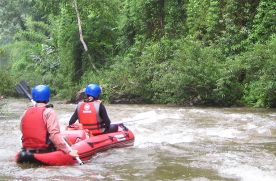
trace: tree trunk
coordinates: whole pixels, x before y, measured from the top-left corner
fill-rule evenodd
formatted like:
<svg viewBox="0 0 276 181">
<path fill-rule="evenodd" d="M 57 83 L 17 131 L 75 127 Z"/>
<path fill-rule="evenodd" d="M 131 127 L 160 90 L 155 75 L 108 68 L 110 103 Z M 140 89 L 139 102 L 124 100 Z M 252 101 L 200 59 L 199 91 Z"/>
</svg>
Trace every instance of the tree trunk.
<svg viewBox="0 0 276 181">
<path fill-rule="evenodd" d="M 76 12 L 78 25 L 79 32 L 80 38 L 80 40 L 84 48 L 85 52 L 87 52 L 89 60 L 91 63 L 93 68 L 97 71 L 97 70 L 95 66 L 92 62 L 91 56 L 88 51 L 88 48 L 83 38 L 81 23 L 80 15 L 78 10 L 77 1 L 78 0 L 73 0 L 74 6 Z"/>
</svg>

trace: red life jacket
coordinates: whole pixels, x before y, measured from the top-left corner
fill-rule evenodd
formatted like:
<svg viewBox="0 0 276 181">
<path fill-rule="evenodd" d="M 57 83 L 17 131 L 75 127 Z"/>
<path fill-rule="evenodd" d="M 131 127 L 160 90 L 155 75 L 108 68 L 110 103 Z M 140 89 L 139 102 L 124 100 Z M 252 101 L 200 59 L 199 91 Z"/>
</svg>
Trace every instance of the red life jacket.
<svg viewBox="0 0 276 181">
<path fill-rule="evenodd" d="M 21 122 L 23 136 L 22 137 L 22 144 L 24 148 L 28 148 L 41 149 L 46 148 L 50 145 L 47 144 L 47 136 L 48 134 L 46 125 L 43 118 L 43 113 L 46 108 L 44 107 L 30 107 L 26 112 L 22 119 L 22 124 Z"/>
<path fill-rule="evenodd" d="M 96 135 L 101 134 L 103 133 L 105 129 L 103 127 L 101 123 L 103 122 L 99 115 L 99 113 L 100 101 L 95 101 L 93 102 L 83 102 L 79 103 L 78 108 L 78 113 L 79 121 L 83 126 L 84 129 L 88 129 L 89 130 L 91 134 Z"/>
</svg>

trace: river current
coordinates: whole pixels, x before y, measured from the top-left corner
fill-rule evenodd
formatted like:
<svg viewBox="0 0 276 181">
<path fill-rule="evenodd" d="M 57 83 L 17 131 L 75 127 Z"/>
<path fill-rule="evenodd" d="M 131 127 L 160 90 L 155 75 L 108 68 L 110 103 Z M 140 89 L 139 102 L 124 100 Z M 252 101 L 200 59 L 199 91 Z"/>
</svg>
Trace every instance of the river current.
<svg viewBox="0 0 276 181">
<path fill-rule="evenodd" d="M 112 122 L 128 121 L 124 124 L 135 134 L 135 142 L 133 147 L 111 149 L 97 154 L 90 160 L 83 165 L 65 166 L 58 167 L 48 166 L 19 165 L 14 160 L 15 154 L 21 149 L 21 134 L 19 129 L 20 117 L 30 103 L 23 99 L 6 99 L 0 101 L 0 134 L 1 138 L 0 151 L 0 180 L 14 180 L 18 181 L 33 180 L 108 180 L 135 180 L 139 181 L 172 180 L 211 181 L 215 180 L 222 181 L 276 181 L 276 109 L 230 108 L 213 108 L 175 107 L 155 105 L 105 105 Z M 63 131 L 75 109 L 76 104 L 65 104 L 55 101 L 54 105 Z"/>
</svg>

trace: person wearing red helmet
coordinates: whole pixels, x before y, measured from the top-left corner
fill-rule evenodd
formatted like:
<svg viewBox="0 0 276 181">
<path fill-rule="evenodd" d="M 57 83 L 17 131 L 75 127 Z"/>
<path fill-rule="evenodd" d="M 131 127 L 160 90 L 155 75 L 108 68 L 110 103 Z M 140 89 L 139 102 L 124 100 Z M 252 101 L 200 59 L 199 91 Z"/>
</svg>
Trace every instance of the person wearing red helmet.
<svg viewBox="0 0 276 181">
<path fill-rule="evenodd" d="M 88 129 L 91 136 L 92 135 L 96 135 L 119 131 L 118 130 L 118 125 L 112 125 L 110 124 L 111 122 L 108 115 L 105 107 L 101 101 L 100 102 L 99 97 L 102 91 L 101 87 L 97 84 L 89 84 L 85 89 L 85 93 L 86 97 L 83 102 L 79 102 L 76 109 L 74 113 L 71 117 L 69 122 L 69 126 L 73 124 L 78 120 L 82 124 L 83 128 L 84 129 Z"/>
<path fill-rule="evenodd" d="M 60 126 L 55 112 L 52 106 L 46 105 L 49 101 L 50 95 L 50 88 L 46 85 L 36 85 L 32 90 L 32 99 L 36 102 L 34 106 L 30 107 L 26 110 L 22 116 L 21 120 L 20 127 L 22 134 L 22 154 L 27 153 L 42 153 L 49 152 L 57 150 L 60 150 L 64 152 L 69 154 L 74 157 L 78 156 L 77 150 L 69 150 L 60 134 Z"/>
</svg>

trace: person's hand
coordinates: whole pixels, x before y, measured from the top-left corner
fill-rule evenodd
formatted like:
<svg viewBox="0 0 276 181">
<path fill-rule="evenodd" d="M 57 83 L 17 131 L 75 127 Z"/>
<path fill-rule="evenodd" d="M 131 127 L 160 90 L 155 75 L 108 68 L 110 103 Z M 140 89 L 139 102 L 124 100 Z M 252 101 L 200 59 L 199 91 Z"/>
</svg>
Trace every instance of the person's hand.
<svg viewBox="0 0 276 181">
<path fill-rule="evenodd" d="M 71 150 L 69 153 L 70 156 L 74 157 L 78 157 L 79 155 L 78 156 L 78 151 L 76 150 Z"/>
</svg>

